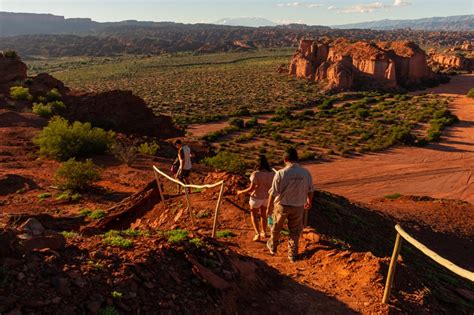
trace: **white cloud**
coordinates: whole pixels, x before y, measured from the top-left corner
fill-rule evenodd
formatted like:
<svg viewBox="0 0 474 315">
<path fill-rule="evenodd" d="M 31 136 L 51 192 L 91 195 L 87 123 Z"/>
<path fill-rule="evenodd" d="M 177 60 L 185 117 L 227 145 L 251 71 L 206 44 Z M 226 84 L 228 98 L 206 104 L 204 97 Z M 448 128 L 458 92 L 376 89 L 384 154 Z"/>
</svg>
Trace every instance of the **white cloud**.
<svg viewBox="0 0 474 315">
<path fill-rule="evenodd" d="M 292 3 L 280 3 L 275 6 L 282 7 L 300 7 L 313 8 L 322 7 L 322 4 L 312 3 L 290 2 Z"/>
<path fill-rule="evenodd" d="M 306 23 L 302 20 L 292 20 L 285 19 L 277 21 L 278 23 L 278 24 L 282 25 L 295 24 L 304 24 Z"/>
<path fill-rule="evenodd" d="M 338 8 L 336 6 L 332 5 L 327 8 L 329 10 L 335 10 Z"/>
<path fill-rule="evenodd" d="M 395 0 L 393 6 L 406 6 L 411 5 L 411 2 L 407 0 Z"/>
<path fill-rule="evenodd" d="M 365 4 L 360 4 L 351 6 L 340 10 L 339 13 L 369 13 L 386 7 L 388 7 L 380 2 L 373 2 L 375 3 Z"/>
</svg>

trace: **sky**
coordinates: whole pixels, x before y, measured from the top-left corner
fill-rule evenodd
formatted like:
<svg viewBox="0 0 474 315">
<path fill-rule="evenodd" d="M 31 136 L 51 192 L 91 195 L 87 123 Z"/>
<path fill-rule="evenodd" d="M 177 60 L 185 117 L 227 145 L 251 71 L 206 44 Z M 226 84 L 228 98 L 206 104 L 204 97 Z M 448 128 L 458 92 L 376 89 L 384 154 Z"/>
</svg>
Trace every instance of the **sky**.
<svg viewBox="0 0 474 315">
<path fill-rule="evenodd" d="M 254 17 L 262 17 L 280 24 L 295 23 L 302 23 L 312 25 L 332 25 L 388 19 L 413 19 L 427 17 L 473 14 L 474 10 L 474 0 L 317 0 L 313 1 L 241 0 L 97 0 L 0 0 L 0 11 L 38 13 L 50 13 L 68 18 L 77 17 L 87 17 L 99 22 L 130 20 L 157 21 L 170 21 L 188 23 L 213 22 L 223 18 Z"/>
</svg>

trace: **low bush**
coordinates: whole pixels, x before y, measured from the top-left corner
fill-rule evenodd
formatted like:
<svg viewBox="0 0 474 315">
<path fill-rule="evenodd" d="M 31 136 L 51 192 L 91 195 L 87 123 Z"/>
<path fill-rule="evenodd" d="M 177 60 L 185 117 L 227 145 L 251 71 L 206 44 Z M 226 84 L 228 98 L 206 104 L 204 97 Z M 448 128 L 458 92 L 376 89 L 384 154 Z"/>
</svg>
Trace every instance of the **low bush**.
<svg viewBox="0 0 474 315">
<path fill-rule="evenodd" d="M 83 162 L 77 161 L 73 158 L 71 158 L 60 167 L 57 171 L 55 177 L 55 181 L 59 188 L 65 190 L 75 191 L 79 191 L 84 190 L 91 187 L 93 183 L 99 180 L 100 178 L 99 172 L 96 169 L 94 163 L 90 160 Z"/>
<path fill-rule="evenodd" d="M 234 117 L 229 120 L 229 125 L 238 127 L 239 129 L 244 127 L 244 120 L 240 118 Z"/>
<path fill-rule="evenodd" d="M 60 101 L 62 97 L 58 89 L 54 88 L 53 89 L 49 91 L 46 95 L 46 100 L 50 102 L 55 101 Z"/>
<path fill-rule="evenodd" d="M 394 200 L 399 199 L 402 195 L 399 193 L 396 193 L 392 194 L 384 196 L 385 199 Z"/>
<path fill-rule="evenodd" d="M 45 118 L 49 118 L 56 114 L 61 114 L 63 113 L 65 108 L 66 108 L 63 102 L 61 101 L 53 101 L 45 104 L 41 103 L 33 103 L 32 111 L 40 116 Z"/>
<path fill-rule="evenodd" d="M 112 132 L 107 132 L 99 128 L 92 128 L 90 123 L 85 123 L 75 122 L 71 125 L 67 120 L 58 116 L 54 116 L 47 125 L 34 140 L 34 143 L 40 147 L 40 154 L 63 161 L 74 157 L 87 156 L 93 154 L 100 154 L 105 152 L 111 143 L 115 134 Z"/>
<path fill-rule="evenodd" d="M 3 51 L 2 53 L 4 57 L 9 58 L 15 59 L 19 57 L 18 56 L 16 52 L 17 51 L 11 50 L 5 50 L 7 51 Z"/>
<path fill-rule="evenodd" d="M 123 237 L 118 234 L 112 233 L 106 233 L 103 238 L 102 241 L 104 244 L 115 247 L 125 248 L 129 248 L 133 246 L 133 241 L 129 239 Z"/>
<path fill-rule="evenodd" d="M 19 100 L 24 100 L 31 101 L 33 98 L 31 94 L 29 92 L 29 88 L 27 88 L 20 86 L 14 86 L 10 88 L 10 96 L 12 99 Z"/>
<path fill-rule="evenodd" d="M 138 149 L 132 142 L 126 141 L 115 141 L 111 147 L 111 151 L 116 158 L 123 163 L 124 163 L 128 166 L 130 166 L 137 160 L 138 156 Z"/>
<path fill-rule="evenodd" d="M 233 116 L 250 116 L 250 111 L 247 107 L 243 106 L 244 107 L 239 107 L 239 108 L 230 114 Z"/>
<path fill-rule="evenodd" d="M 150 143 L 147 142 L 140 144 L 137 149 L 139 153 L 146 155 L 149 155 L 154 156 L 160 148 L 160 147 L 156 142 L 152 142 Z"/>
<path fill-rule="evenodd" d="M 222 230 L 224 231 L 217 231 L 216 233 L 216 237 L 219 238 L 229 238 L 237 236 L 231 231 L 227 230 Z"/>
<path fill-rule="evenodd" d="M 233 173 L 244 173 L 247 167 L 246 163 L 243 160 L 239 154 L 232 153 L 225 151 L 221 151 L 213 157 L 205 158 L 204 163 L 218 170 L 223 171 L 227 171 Z"/>
<path fill-rule="evenodd" d="M 245 122 L 244 125 L 245 128 L 252 128 L 258 125 L 258 119 L 254 117 L 252 117 L 252 118 Z"/>
<path fill-rule="evenodd" d="M 474 98 L 474 88 L 473 88 L 469 90 L 467 94 L 468 97 L 470 98 Z"/>
</svg>

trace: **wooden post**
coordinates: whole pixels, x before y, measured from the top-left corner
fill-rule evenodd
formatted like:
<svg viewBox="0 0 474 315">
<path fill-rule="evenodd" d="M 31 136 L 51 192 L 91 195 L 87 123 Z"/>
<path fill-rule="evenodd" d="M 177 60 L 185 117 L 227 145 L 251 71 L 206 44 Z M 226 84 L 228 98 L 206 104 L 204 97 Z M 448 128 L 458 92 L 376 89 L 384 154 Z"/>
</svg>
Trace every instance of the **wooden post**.
<svg viewBox="0 0 474 315">
<path fill-rule="evenodd" d="M 382 302 L 383 304 L 387 304 L 389 300 L 390 296 L 391 289 L 393 282 L 396 266 L 403 239 L 401 237 L 399 233 L 397 232 L 395 243 L 390 263 L 387 278 L 383 297 Z"/>
<path fill-rule="evenodd" d="M 192 213 L 191 204 L 189 198 L 188 188 L 186 186 L 182 187 L 184 188 L 186 198 L 187 206 L 188 211 L 191 219 L 193 228 L 195 227 L 195 225 L 194 218 Z"/>
<path fill-rule="evenodd" d="M 219 213 L 220 207 L 221 207 L 222 199 L 224 191 L 224 182 L 222 182 L 218 200 L 215 211 L 213 226 L 212 234 L 212 238 L 215 238 L 217 226 L 217 221 Z"/>
<path fill-rule="evenodd" d="M 156 171 L 154 171 L 154 173 L 157 184 L 160 196 L 161 199 L 163 203 L 163 206 L 166 207 L 164 196 L 161 188 L 161 184 L 159 178 L 159 177 Z"/>
</svg>

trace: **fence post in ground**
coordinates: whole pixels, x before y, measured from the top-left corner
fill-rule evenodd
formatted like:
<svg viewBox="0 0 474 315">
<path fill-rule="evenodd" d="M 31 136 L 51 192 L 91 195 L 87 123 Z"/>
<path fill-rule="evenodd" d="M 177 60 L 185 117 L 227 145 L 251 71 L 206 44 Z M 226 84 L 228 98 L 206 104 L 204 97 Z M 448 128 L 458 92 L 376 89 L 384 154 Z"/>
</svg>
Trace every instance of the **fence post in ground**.
<svg viewBox="0 0 474 315">
<path fill-rule="evenodd" d="M 213 224 L 212 237 L 215 238 L 217 226 L 217 221 L 222 201 L 224 190 L 224 182 L 222 182 L 222 183 L 219 195 L 218 200 L 215 211 L 214 220 Z"/>
<path fill-rule="evenodd" d="M 382 303 L 387 304 L 389 300 L 390 296 L 391 289 L 393 282 L 396 266 L 403 239 L 401 237 L 399 233 L 397 231 L 396 239 L 391 259 L 388 272 L 385 288 Z"/>
<path fill-rule="evenodd" d="M 191 205 L 189 197 L 188 187 L 184 186 L 185 195 L 186 197 L 187 207 L 192 223 L 193 228 L 195 227 L 194 218 L 192 212 Z"/>
<path fill-rule="evenodd" d="M 154 170 L 153 172 L 154 172 L 155 177 L 157 184 L 157 185 L 161 200 L 163 202 L 163 206 L 166 207 L 164 196 L 162 191 L 161 184 L 160 182 L 158 173 Z"/>
</svg>

